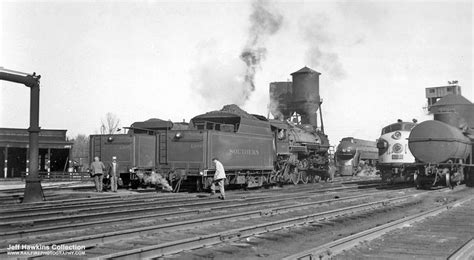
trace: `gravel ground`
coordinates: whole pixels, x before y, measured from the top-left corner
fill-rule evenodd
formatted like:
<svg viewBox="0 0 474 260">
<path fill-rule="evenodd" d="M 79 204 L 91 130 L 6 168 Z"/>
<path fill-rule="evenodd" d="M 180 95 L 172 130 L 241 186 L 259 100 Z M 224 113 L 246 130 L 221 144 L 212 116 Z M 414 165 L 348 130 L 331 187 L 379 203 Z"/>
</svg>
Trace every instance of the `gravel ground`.
<svg viewBox="0 0 474 260">
<path fill-rule="evenodd" d="M 330 221 L 281 230 L 278 231 L 223 244 L 216 246 L 184 252 L 168 257 L 172 259 L 280 259 L 286 256 L 300 252 L 343 237 L 399 219 L 411 214 L 418 213 L 424 210 L 456 200 L 465 196 L 474 194 L 474 189 L 459 187 L 454 190 L 446 190 L 416 199 L 394 207 L 382 208 L 375 211 L 337 219 Z M 352 259 L 351 255 L 344 255 L 340 258 L 347 259 Z"/>
</svg>

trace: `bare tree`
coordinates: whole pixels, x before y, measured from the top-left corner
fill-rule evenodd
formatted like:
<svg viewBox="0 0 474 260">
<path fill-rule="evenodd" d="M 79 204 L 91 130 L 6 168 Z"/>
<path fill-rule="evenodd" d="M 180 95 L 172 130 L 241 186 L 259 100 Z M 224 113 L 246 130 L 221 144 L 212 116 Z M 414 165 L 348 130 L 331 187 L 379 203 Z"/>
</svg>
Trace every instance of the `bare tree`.
<svg viewBox="0 0 474 260">
<path fill-rule="evenodd" d="M 106 116 L 105 120 L 101 120 L 101 125 L 100 130 L 101 134 L 115 134 L 119 129 L 120 120 L 118 119 L 116 115 L 110 112 L 109 111 L 106 115 Z"/>
<path fill-rule="evenodd" d="M 72 149 L 72 154 L 73 166 L 77 166 L 79 171 L 84 171 L 84 170 L 89 164 L 89 137 L 83 134 L 78 134 L 75 138 L 70 141 L 74 142 Z"/>
</svg>

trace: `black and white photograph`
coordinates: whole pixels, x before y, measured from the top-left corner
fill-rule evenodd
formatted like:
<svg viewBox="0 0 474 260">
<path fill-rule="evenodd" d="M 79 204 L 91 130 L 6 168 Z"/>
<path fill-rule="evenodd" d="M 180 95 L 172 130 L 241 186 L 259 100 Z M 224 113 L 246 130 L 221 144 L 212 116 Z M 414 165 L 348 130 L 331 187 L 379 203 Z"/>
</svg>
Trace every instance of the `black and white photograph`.
<svg viewBox="0 0 474 260">
<path fill-rule="evenodd" d="M 474 259 L 474 172 L 473 1 L 467 0 L 179 0 L 0 0 L 0 238 L 0 259 L 277 259 L 294 260 L 331 259 Z"/>
</svg>

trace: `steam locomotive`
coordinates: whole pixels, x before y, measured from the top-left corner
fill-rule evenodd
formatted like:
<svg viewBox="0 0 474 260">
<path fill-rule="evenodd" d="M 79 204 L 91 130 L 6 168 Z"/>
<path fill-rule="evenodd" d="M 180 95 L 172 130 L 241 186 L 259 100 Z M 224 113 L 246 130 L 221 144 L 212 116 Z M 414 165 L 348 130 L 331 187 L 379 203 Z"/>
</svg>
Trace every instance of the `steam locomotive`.
<svg viewBox="0 0 474 260">
<path fill-rule="evenodd" d="M 473 160 L 474 124 L 474 104 L 461 95 L 457 95 L 451 94 L 444 97 L 432 105 L 429 109 L 434 116 L 434 120 L 425 121 L 415 126 L 410 133 L 408 141 L 410 149 L 416 159 L 417 169 L 414 177 L 417 188 L 424 188 L 439 185 L 446 185 L 452 187 L 465 181 L 468 186 L 474 186 L 474 164 Z"/>
<path fill-rule="evenodd" d="M 381 175 L 382 181 L 389 184 L 397 182 L 412 182 L 414 174 L 416 170 L 415 159 L 408 146 L 408 138 L 412 129 L 414 128 L 417 122 L 414 118 L 413 122 L 405 122 L 399 119 L 396 123 L 391 124 L 382 128 L 381 135 L 377 141 L 377 145 L 379 158 L 377 168 Z"/>
<path fill-rule="evenodd" d="M 362 170 L 362 167 L 369 168 L 373 169 L 378 159 L 378 151 L 375 142 L 366 140 L 358 139 L 351 137 L 344 137 L 340 142 L 336 149 L 335 155 L 336 161 L 336 167 L 339 174 L 343 176 L 347 175 L 351 176 L 356 174 Z"/>
<path fill-rule="evenodd" d="M 248 187 L 257 187 L 267 184 L 284 183 L 315 182 L 327 176 L 329 142 L 323 128 L 317 128 L 316 113 L 321 104 L 319 96 L 319 73 L 306 67 L 292 74 L 293 82 L 285 82 L 285 87 L 291 88 L 291 94 L 279 100 L 286 110 L 278 112 L 276 119 L 268 119 L 264 116 L 248 114 L 235 105 L 228 105 L 217 111 L 213 111 L 193 117 L 188 124 L 176 123 L 155 119 L 132 123 L 127 134 L 109 135 L 90 135 L 90 157 L 98 156 L 106 163 L 115 155 L 120 165 L 120 178 L 123 186 L 135 187 L 162 184 L 160 180 L 165 179 L 178 191 L 182 184 L 200 191 L 210 186 L 215 169 L 210 159 L 217 156 L 225 167 L 227 177 L 226 184 L 238 185 Z M 273 98 L 276 90 L 270 84 L 270 93 Z"/>
</svg>

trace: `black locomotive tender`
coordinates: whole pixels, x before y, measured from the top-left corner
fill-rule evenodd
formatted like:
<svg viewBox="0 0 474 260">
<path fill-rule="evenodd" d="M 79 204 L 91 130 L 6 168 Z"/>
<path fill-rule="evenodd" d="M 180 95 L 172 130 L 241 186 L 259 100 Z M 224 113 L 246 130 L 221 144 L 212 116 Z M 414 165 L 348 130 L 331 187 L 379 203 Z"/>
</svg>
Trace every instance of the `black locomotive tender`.
<svg viewBox="0 0 474 260">
<path fill-rule="evenodd" d="M 319 94 L 319 73 L 306 67 L 291 74 L 294 82 L 274 82 L 270 84 L 270 95 L 272 99 L 272 113 L 276 119 L 269 119 L 263 116 L 248 114 L 235 105 L 226 105 L 222 110 L 210 112 L 193 117 L 189 123 L 174 123 L 157 119 L 151 119 L 141 122 L 136 122 L 131 125 L 127 134 L 107 135 L 90 135 L 90 157 L 99 156 L 106 164 L 114 156 L 118 157 L 119 167 L 122 186 L 135 188 L 158 183 L 154 181 L 161 176 L 169 181 L 177 192 L 182 184 L 200 190 L 210 187 L 215 169 L 211 161 L 212 157 L 218 157 L 225 166 L 227 178 L 226 183 L 250 187 L 256 187 L 269 184 L 283 183 L 316 182 L 327 176 L 329 142 L 321 120 L 321 129 L 317 123 L 317 112 L 322 103 Z"/>
</svg>

